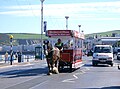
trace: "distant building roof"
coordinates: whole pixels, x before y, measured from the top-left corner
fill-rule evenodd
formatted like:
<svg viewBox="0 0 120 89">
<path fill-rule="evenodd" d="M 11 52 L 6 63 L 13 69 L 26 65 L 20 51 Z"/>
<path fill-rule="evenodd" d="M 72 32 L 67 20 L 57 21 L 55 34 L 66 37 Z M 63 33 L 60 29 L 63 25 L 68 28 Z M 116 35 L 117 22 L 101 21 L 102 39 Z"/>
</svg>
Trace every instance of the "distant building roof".
<svg viewBox="0 0 120 89">
<path fill-rule="evenodd" d="M 100 42 L 101 40 L 102 44 L 108 44 L 113 46 L 117 45 L 117 42 L 120 41 L 120 37 L 101 37 Z"/>
<path fill-rule="evenodd" d="M 120 37 L 101 37 L 101 41 L 120 41 Z"/>
<path fill-rule="evenodd" d="M 101 37 L 101 39 L 120 39 L 120 37 Z"/>
<path fill-rule="evenodd" d="M 101 39 L 101 41 L 120 41 L 120 39 Z"/>
</svg>

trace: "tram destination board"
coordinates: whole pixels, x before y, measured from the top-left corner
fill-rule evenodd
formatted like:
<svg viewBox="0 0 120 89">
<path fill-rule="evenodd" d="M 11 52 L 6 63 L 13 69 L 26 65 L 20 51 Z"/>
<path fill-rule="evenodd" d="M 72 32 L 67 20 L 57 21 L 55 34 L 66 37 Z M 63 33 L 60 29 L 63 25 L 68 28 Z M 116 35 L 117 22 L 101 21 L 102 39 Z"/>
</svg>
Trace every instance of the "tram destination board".
<svg viewBox="0 0 120 89">
<path fill-rule="evenodd" d="M 71 30 L 48 30 L 48 34 L 46 35 L 51 36 L 71 36 L 72 34 Z"/>
</svg>

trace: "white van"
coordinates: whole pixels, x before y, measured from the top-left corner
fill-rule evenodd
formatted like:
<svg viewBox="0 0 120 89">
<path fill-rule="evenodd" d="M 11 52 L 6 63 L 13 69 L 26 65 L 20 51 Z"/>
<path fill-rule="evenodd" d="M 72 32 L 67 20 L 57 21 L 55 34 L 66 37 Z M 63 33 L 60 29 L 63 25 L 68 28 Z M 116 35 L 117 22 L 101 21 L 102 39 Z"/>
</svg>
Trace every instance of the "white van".
<svg viewBox="0 0 120 89">
<path fill-rule="evenodd" d="M 114 61 L 113 54 L 113 49 L 111 45 L 95 45 L 93 49 L 93 54 L 92 65 L 94 66 L 98 64 L 99 63 L 104 64 L 108 64 L 112 66 L 113 66 L 113 59 Z"/>
</svg>

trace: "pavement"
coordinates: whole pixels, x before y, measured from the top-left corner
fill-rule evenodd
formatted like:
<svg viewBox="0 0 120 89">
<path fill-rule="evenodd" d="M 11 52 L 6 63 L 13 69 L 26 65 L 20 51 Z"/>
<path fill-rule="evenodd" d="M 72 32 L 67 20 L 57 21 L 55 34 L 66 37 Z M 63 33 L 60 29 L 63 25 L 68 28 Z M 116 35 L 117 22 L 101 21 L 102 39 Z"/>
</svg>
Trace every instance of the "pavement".
<svg viewBox="0 0 120 89">
<path fill-rule="evenodd" d="M 37 63 L 43 61 L 43 60 L 38 59 L 40 60 L 30 59 L 28 60 L 30 61 L 26 61 L 20 62 L 18 64 L 18 60 L 14 60 L 12 63 L 12 65 L 10 65 L 10 61 L 7 61 L 5 64 L 5 61 L 0 61 L 0 68 L 3 68 L 16 66 L 24 65 L 31 64 L 36 62 Z"/>
</svg>

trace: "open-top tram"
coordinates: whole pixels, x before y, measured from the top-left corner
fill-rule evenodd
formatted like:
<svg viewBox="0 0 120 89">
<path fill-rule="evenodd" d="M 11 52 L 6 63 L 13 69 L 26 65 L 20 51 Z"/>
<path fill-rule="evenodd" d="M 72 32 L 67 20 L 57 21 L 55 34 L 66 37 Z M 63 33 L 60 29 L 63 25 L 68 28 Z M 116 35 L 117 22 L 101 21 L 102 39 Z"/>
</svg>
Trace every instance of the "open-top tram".
<svg viewBox="0 0 120 89">
<path fill-rule="evenodd" d="M 63 44 L 64 44 L 63 49 L 60 53 L 60 58 L 61 60 L 59 62 L 59 70 L 66 68 L 69 68 L 70 70 L 78 68 L 82 66 L 82 52 L 83 46 L 84 34 L 82 33 L 77 32 L 79 31 L 71 30 L 48 30 L 47 33 L 46 33 L 49 38 L 49 40 L 52 44 L 54 46 L 57 41 L 57 39 L 61 39 Z"/>
</svg>

